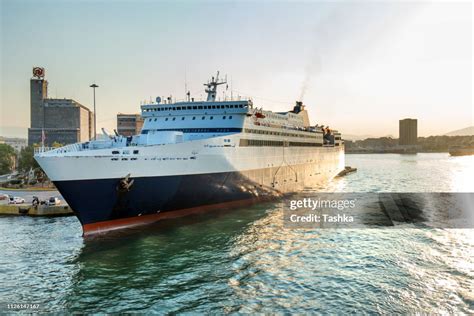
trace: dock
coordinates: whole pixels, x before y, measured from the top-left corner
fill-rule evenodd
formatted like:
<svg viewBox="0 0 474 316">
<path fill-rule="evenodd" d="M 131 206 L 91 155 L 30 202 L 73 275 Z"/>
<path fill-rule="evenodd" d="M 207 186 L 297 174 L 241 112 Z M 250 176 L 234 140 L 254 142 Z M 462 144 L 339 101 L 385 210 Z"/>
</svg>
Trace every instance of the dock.
<svg viewBox="0 0 474 316">
<path fill-rule="evenodd" d="M 73 210 L 67 205 L 58 205 L 52 206 L 42 205 L 34 206 L 31 204 L 2 204 L 0 207 L 0 215 L 17 215 L 22 216 L 45 217 L 64 216 L 68 216 L 73 215 Z"/>
</svg>

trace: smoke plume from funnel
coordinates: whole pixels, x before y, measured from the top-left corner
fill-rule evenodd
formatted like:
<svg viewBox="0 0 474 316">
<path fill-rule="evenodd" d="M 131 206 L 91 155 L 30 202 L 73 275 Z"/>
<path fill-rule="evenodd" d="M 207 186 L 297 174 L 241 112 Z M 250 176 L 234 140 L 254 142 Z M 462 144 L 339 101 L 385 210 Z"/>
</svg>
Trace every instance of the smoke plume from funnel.
<svg viewBox="0 0 474 316">
<path fill-rule="evenodd" d="M 314 76 L 321 72 L 321 59 L 319 54 L 317 50 L 315 49 L 314 49 L 311 55 L 308 63 L 304 71 L 304 78 L 301 87 L 300 95 L 298 100 L 303 101 L 306 94 L 311 88 L 311 81 Z"/>
</svg>

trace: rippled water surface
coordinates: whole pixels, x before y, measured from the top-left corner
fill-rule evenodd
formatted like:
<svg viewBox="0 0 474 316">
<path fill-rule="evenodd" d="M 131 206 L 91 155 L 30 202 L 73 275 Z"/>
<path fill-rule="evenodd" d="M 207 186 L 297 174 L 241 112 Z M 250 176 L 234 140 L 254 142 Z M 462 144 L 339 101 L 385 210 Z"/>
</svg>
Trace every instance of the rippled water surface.
<svg viewBox="0 0 474 316">
<path fill-rule="evenodd" d="M 0 217 L 0 303 L 40 303 L 42 311 L 95 312 L 117 312 L 138 311 L 151 313 L 174 312 L 323 312 L 340 314 L 349 312 L 408 313 L 421 312 L 474 313 L 474 231 L 470 229 L 422 229 L 402 226 L 382 228 L 340 229 L 288 229 L 283 227 L 282 212 L 286 204 L 282 201 L 248 208 L 179 219 L 86 240 L 82 239 L 80 225 L 74 217 L 56 218 Z M 452 158 L 442 154 L 406 155 L 346 155 L 347 164 L 360 168 L 357 173 L 335 181 L 323 189 L 329 191 L 380 191 L 397 192 L 436 191 L 472 192 L 473 157 Z M 309 190 L 302 195 L 310 197 L 313 191 Z"/>
</svg>

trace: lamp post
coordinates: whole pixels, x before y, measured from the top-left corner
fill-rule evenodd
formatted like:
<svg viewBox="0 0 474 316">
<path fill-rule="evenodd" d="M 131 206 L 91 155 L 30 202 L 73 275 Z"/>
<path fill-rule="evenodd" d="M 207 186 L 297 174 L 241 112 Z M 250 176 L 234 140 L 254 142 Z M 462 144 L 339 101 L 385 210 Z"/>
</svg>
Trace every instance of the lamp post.
<svg viewBox="0 0 474 316">
<path fill-rule="evenodd" d="M 99 86 L 94 83 L 95 84 L 90 85 L 91 88 L 93 88 L 93 97 L 94 113 L 94 140 L 96 140 L 96 106 L 95 93 L 95 89 L 99 87 Z"/>
</svg>

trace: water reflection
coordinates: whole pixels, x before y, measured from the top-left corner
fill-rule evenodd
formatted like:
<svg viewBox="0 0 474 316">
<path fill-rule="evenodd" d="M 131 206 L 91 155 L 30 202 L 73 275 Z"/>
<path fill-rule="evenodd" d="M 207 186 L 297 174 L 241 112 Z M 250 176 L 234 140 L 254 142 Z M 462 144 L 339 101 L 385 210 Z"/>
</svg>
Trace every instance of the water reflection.
<svg viewBox="0 0 474 316">
<path fill-rule="evenodd" d="M 0 217 L 0 242 L 2 246 L 0 257 L 0 301 L 42 303 L 45 312 L 123 312 L 140 311 L 150 313 L 185 312 L 218 313 L 231 312 L 268 313 L 283 312 L 300 314 L 322 312 L 332 314 L 355 313 L 427 313 L 474 314 L 474 234 L 472 229 L 415 229 L 404 226 L 364 229 L 287 229 L 282 224 L 283 203 L 272 203 L 244 209 L 173 220 L 90 239 L 82 239 L 80 225 L 74 217 L 47 219 L 20 217 Z M 415 156 L 383 155 L 347 155 L 348 164 L 359 168 L 358 172 L 332 182 L 331 187 L 304 191 L 303 196 L 310 197 L 317 191 L 356 192 L 473 191 L 471 177 L 474 157 L 452 157 L 442 154 L 426 155 L 420 154 Z"/>
<path fill-rule="evenodd" d="M 358 168 L 357 172 L 342 178 L 337 178 L 328 185 L 315 189 L 330 192 L 474 192 L 474 160 L 474 156 L 452 157 L 445 153 L 432 153 L 428 154 L 420 153 L 415 155 L 388 154 L 372 155 L 346 155 L 346 164 Z"/>
<path fill-rule="evenodd" d="M 225 255 L 232 245 L 233 239 L 244 231 L 246 227 L 266 214 L 266 209 L 260 206 L 232 212 L 215 213 L 174 220 L 165 221 L 149 226 L 92 239 L 85 240 L 83 249 L 75 262 L 82 268 L 73 281 L 74 286 L 68 304 L 74 312 L 85 309 L 91 312 L 101 310 L 113 312 L 146 309 L 164 312 L 183 312 L 187 310 L 194 310 L 200 306 L 220 306 L 221 302 L 229 299 L 230 295 L 227 281 L 232 275 L 232 258 Z"/>
<path fill-rule="evenodd" d="M 139 311 L 160 313 L 175 312 L 214 312 L 271 313 L 276 311 L 305 313 L 310 312 L 348 312 L 369 313 L 375 311 L 397 313 L 472 312 L 472 290 L 474 283 L 474 258 L 471 254 L 474 248 L 474 239 L 470 230 L 415 229 L 409 228 L 359 229 L 286 229 L 282 224 L 283 203 L 274 203 L 247 209 L 163 222 L 148 227 L 85 241 L 81 252 L 74 262 L 80 268 L 71 281 L 71 288 L 66 304 L 70 311 L 101 311 L 116 312 Z"/>
</svg>

